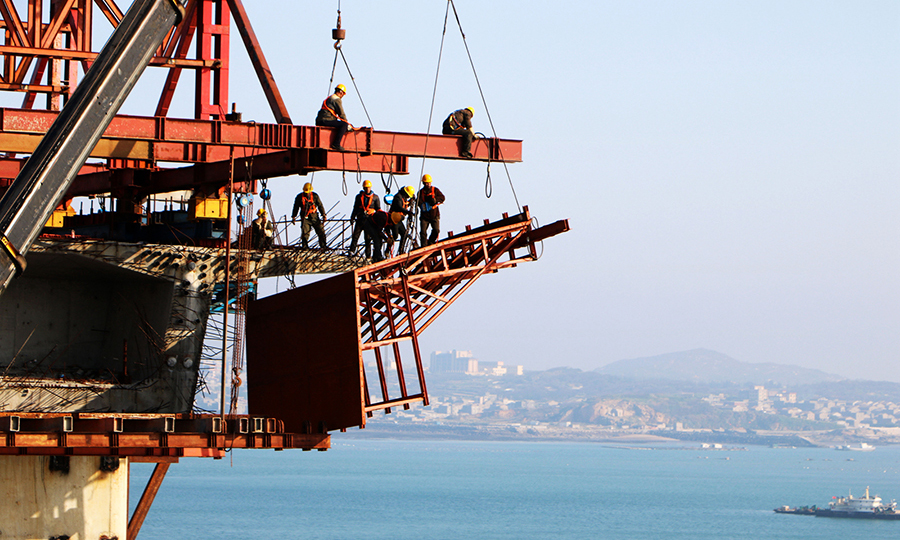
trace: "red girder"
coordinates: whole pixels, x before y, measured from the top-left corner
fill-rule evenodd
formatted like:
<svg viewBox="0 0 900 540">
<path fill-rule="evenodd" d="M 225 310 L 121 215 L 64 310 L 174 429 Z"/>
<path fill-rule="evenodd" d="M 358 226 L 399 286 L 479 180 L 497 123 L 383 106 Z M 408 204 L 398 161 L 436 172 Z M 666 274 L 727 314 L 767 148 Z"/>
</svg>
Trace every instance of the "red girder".
<svg viewBox="0 0 900 540">
<path fill-rule="evenodd" d="M 251 162 L 254 180 L 324 170 L 338 170 L 380 173 L 408 174 L 408 157 L 458 159 L 458 137 L 450 136 L 362 130 L 349 133 L 343 142 L 348 152 L 330 152 L 331 128 L 322 127 L 146 117 L 120 115 L 114 119 L 91 155 L 96 158 L 122 160 L 126 163 L 145 162 L 140 174 L 141 184 L 133 184 L 134 172 L 114 169 L 120 165 L 118 161 L 109 161 L 107 171 L 98 171 L 95 166 L 78 177 L 69 192 L 69 196 L 89 195 L 114 191 L 118 188 L 133 188 L 143 194 L 161 193 L 204 186 L 206 190 L 223 186 L 228 180 L 232 152 L 237 160 Z M 56 112 L 16 109 L 0 109 L 0 152 L 29 154 L 56 117 Z M 473 145 L 474 160 L 516 162 L 521 160 L 521 141 L 498 139 L 477 139 Z M 19 169 L 14 160 L 0 161 L 0 181 L 13 178 Z M 199 164 L 194 167 L 171 169 L 147 169 L 160 162 Z M 242 182 L 245 167 L 235 167 L 235 173 Z"/>
<path fill-rule="evenodd" d="M 330 437 L 323 433 L 285 433 L 283 421 L 273 418 L 264 418 L 242 415 L 226 416 L 223 424 L 219 415 L 194 414 L 58 413 L 19 413 L 1 412 L 0 417 L 0 455 L 40 455 L 113 456 L 137 458 L 154 458 L 205 457 L 223 457 L 228 448 L 327 450 L 330 446 Z"/>
</svg>

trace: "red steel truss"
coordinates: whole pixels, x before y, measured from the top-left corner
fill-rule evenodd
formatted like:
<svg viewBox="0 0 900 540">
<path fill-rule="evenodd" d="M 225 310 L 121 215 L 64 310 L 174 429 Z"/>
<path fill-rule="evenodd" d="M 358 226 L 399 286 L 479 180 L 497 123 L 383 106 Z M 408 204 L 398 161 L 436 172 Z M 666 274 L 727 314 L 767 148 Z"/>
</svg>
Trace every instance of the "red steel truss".
<svg viewBox="0 0 900 540">
<path fill-rule="evenodd" d="M 375 354 L 380 395 L 377 399 L 370 395 L 369 385 L 365 384 L 365 412 L 369 415 L 374 411 L 400 405 L 408 408 L 409 403 L 419 401 L 428 404 L 423 365 L 417 337 L 446 309 L 482 275 L 537 258 L 535 243 L 543 239 L 569 230 L 567 219 L 533 230 L 527 205 L 521 214 L 492 223 L 465 232 L 428 247 L 357 270 L 361 327 L 360 338 L 362 351 L 372 350 Z M 411 341 L 419 389 L 413 394 L 408 392 L 401 361 L 399 344 L 404 341 Z M 400 396 L 390 396 L 383 353 L 384 347 L 392 350 Z"/>
<path fill-rule="evenodd" d="M 23 109 L 33 109 L 38 94 L 47 95 L 46 110 L 59 110 L 64 98 L 71 95 L 78 82 L 80 64 L 82 72 L 87 70 L 98 53 L 92 49 L 94 24 L 96 17 L 95 8 L 113 30 L 123 18 L 123 10 L 112 0 L 28 0 L 26 13 L 20 14 L 11 0 L 0 0 L 0 23 L 5 29 L 3 42 L 0 46 L 3 68 L 0 74 L 0 90 L 24 92 Z M 183 69 L 195 69 L 195 119 L 224 119 L 228 101 L 228 90 L 230 11 L 235 10 L 244 11 L 240 0 L 188 0 L 185 6 L 185 18 L 167 36 L 149 64 L 170 69 L 157 106 L 157 115 L 165 116 Z M 242 35 L 250 35 L 244 41 L 252 57 L 264 59 L 245 14 L 234 19 Z M 194 54 L 189 54 L 196 35 Z"/>
<path fill-rule="evenodd" d="M 248 308 L 247 333 L 248 399 L 251 415 L 266 416 L 276 413 L 285 421 L 286 429 L 306 433 L 365 426 L 366 417 L 378 410 L 386 410 L 416 402 L 429 403 L 417 337 L 482 275 L 538 258 L 535 244 L 543 239 L 569 230 L 566 219 L 534 230 L 527 206 L 523 213 L 467 231 L 427 247 L 306 286 L 252 302 Z M 401 356 L 401 344 L 411 344 L 416 382 L 408 381 Z M 365 369 L 365 355 L 371 350 L 375 357 L 377 380 L 370 380 Z"/>
</svg>

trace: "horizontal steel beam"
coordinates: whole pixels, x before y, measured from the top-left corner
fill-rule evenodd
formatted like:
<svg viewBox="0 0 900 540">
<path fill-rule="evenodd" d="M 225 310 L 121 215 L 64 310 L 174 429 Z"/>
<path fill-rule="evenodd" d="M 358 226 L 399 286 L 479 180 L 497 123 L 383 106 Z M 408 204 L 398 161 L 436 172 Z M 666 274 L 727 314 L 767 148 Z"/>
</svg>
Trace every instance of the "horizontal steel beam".
<svg viewBox="0 0 900 540">
<path fill-rule="evenodd" d="M 0 56 L 16 56 L 26 58 L 48 58 L 78 61 L 94 61 L 99 53 L 85 51 L 62 49 L 27 47 L 22 47 L 6 45 L 0 45 Z M 216 64 L 216 60 L 204 60 L 184 58 L 174 58 L 155 56 L 149 61 L 149 65 L 160 67 L 178 68 L 213 68 Z M 33 91 L 33 86 L 24 84 L 16 85 L 23 87 L 23 91 Z"/>
<path fill-rule="evenodd" d="M 237 157 L 251 157 L 263 149 L 329 149 L 331 141 L 331 128 L 323 127 L 180 119 L 118 115 L 110 123 L 91 157 L 141 159 L 146 160 L 192 163 L 228 160 L 233 146 Z M 459 156 L 457 136 L 379 131 L 364 129 L 348 133 L 342 144 L 349 151 L 345 160 L 355 161 L 357 154 L 373 154 L 446 159 L 466 159 Z M 30 153 L 37 144 L 29 135 L 43 135 L 57 116 L 57 112 L 32 110 L 0 108 L 0 152 Z M 487 161 L 519 162 L 522 158 L 522 142 L 518 140 L 486 138 L 474 140 L 472 149 L 474 160 Z"/>
<path fill-rule="evenodd" d="M 330 446 L 330 437 L 326 434 L 283 433 L 283 423 L 274 418 L 257 418 L 244 415 L 226 417 L 224 427 L 217 415 L 88 414 L 28 413 L 4 413 L 0 418 L 0 455 L 67 455 L 96 456 L 111 455 L 146 458 L 199 457 L 221 457 L 228 448 L 327 450 Z"/>
</svg>

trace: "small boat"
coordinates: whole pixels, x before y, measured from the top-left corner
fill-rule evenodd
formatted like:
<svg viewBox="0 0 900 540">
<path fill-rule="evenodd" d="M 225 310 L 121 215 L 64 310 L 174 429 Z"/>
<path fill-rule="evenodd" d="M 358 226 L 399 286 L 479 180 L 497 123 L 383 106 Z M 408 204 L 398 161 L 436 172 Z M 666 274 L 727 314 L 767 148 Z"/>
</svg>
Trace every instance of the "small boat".
<svg viewBox="0 0 900 540">
<path fill-rule="evenodd" d="M 836 448 L 840 450 L 851 451 L 858 451 L 869 452 L 873 451 L 877 448 L 865 442 L 854 445 L 840 446 Z"/>
<path fill-rule="evenodd" d="M 814 516 L 817 508 L 815 505 L 811 506 L 793 507 L 787 506 L 785 505 L 773 510 L 777 513 L 789 514 L 806 515 Z"/>
</svg>

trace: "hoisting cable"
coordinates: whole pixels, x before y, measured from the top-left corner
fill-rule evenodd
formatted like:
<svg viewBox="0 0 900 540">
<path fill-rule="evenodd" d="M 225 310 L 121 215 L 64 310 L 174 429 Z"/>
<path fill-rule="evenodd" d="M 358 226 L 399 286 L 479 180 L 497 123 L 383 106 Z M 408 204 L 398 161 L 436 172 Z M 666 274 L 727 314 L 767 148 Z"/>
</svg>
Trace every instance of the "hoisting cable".
<svg viewBox="0 0 900 540">
<path fill-rule="evenodd" d="M 336 27 L 332 31 L 332 37 L 335 41 L 334 45 L 335 53 L 329 85 L 329 92 L 333 87 L 338 55 L 340 56 L 344 64 L 351 79 L 352 84 L 361 103 L 370 126 L 372 126 L 372 122 L 366 107 L 342 49 L 341 41 L 346 38 L 346 31 L 341 28 L 341 17 L 340 0 L 338 2 Z M 358 147 L 355 148 L 357 171 L 357 184 L 362 182 L 361 158 Z M 346 183 L 346 169 L 342 175 L 342 191 L 345 197 L 348 193 L 348 189 Z M 353 142 L 356 143 L 355 137 Z"/>
<path fill-rule="evenodd" d="M 472 68 L 479 91 L 492 132 L 495 138 L 498 136 L 492 120 L 486 101 L 482 87 L 475 68 L 474 62 L 471 55 L 461 23 L 453 0 L 448 0 L 449 4 L 452 5 L 455 17 L 460 31 L 470 64 Z M 522 207 L 518 200 L 506 162 L 502 162 L 504 167 L 513 196 L 520 213 L 522 211 Z"/>
<path fill-rule="evenodd" d="M 421 179 L 424 173 L 425 162 L 427 158 L 427 150 L 430 134 L 430 128 L 433 118 L 433 113 L 435 105 L 442 55 L 446 34 L 449 15 L 450 1 L 448 1 L 443 26 L 436 71 L 434 81 L 432 98 L 429 113 L 428 121 L 425 132 L 426 133 L 423 151 L 422 163 L 419 176 L 420 180 L 417 185 L 421 184 Z M 413 201 L 415 208 L 411 218 L 412 222 L 410 228 L 417 232 L 415 225 L 418 221 L 419 208 L 417 201 Z M 407 239 L 412 235 L 407 234 Z M 405 246 L 400 246 L 401 250 Z"/>
</svg>

